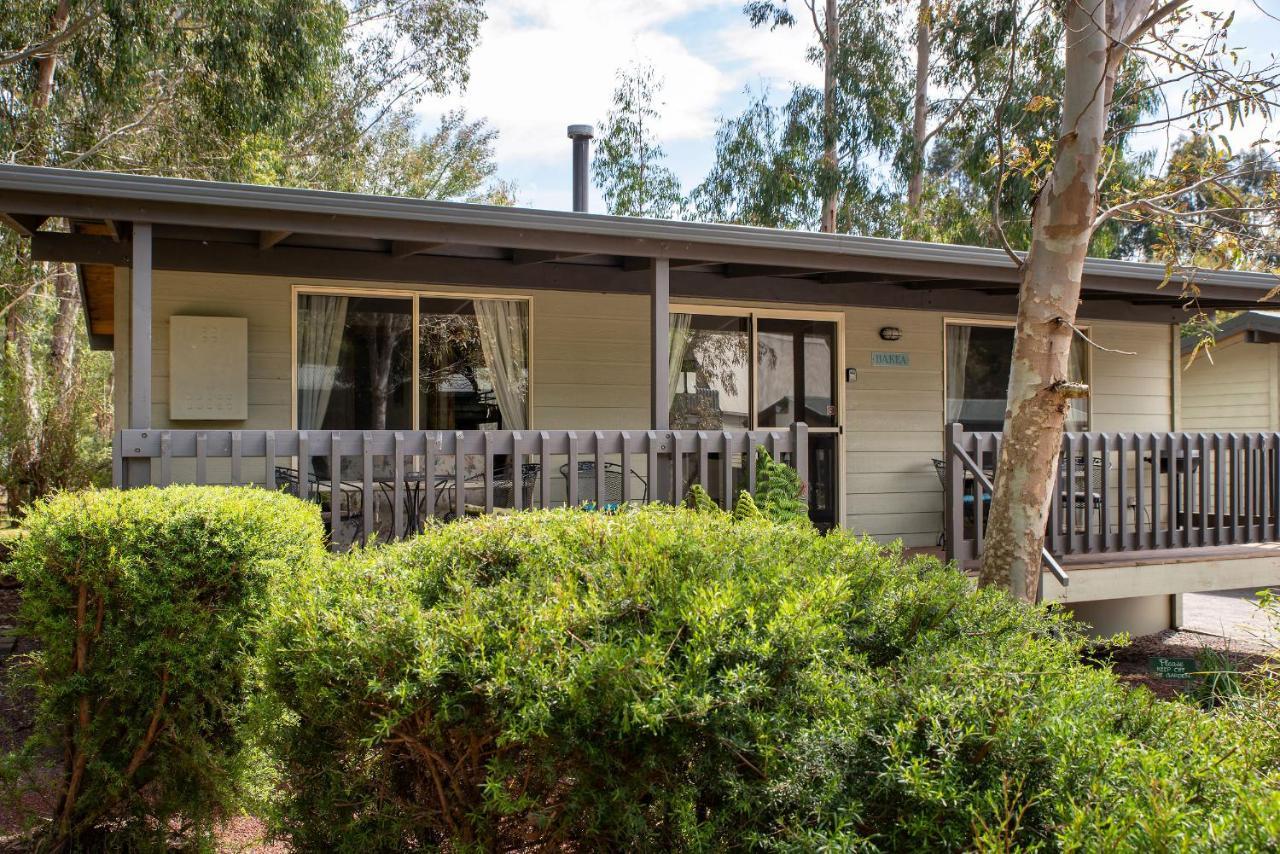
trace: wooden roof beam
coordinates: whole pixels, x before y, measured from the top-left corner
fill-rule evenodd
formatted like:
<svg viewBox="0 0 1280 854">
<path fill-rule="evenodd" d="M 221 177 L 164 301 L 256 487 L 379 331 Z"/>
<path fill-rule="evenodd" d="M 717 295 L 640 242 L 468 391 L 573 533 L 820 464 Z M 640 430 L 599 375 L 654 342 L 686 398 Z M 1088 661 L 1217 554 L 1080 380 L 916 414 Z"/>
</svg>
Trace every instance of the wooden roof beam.
<svg viewBox="0 0 1280 854">
<path fill-rule="evenodd" d="M 396 259 L 402 259 L 427 252 L 445 245 L 447 245 L 442 242 L 414 241 L 392 240 L 389 251 L 391 256 Z"/>
<path fill-rule="evenodd" d="M 259 232 L 258 240 L 258 246 L 260 250 L 269 250 L 291 235 L 294 232 L 287 230 L 267 230 Z"/>
<path fill-rule="evenodd" d="M 518 265 L 524 265 L 558 261 L 565 261 L 587 257 L 597 253 L 563 252 L 523 249 L 513 249 L 511 263 Z"/>
<path fill-rule="evenodd" d="M 0 212 L 0 223 L 8 227 L 24 237 L 31 237 L 49 217 L 44 216 L 21 214 L 12 214 Z"/>
<path fill-rule="evenodd" d="M 621 267 L 626 272 L 638 272 L 650 269 L 653 259 L 649 257 L 637 256 L 623 256 Z M 720 263 L 693 259 L 673 259 L 669 263 L 669 270 L 686 270 L 714 266 Z"/>
</svg>

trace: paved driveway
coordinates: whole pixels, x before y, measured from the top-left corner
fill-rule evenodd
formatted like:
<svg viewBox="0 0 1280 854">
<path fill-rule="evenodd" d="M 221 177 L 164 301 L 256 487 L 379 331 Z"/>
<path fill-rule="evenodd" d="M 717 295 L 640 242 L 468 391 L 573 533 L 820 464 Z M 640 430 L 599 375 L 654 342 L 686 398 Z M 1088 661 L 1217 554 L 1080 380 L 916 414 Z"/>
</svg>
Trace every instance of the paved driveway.
<svg viewBox="0 0 1280 854">
<path fill-rule="evenodd" d="M 1256 588 L 1208 593 L 1183 594 L 1183 629 L 1198 632 L 1226 637 L 1245 646 L 1258 646 L 1270 649 L 1280 647 L 1280 632 L 1269 617 L 1255 605 Z"/>
</svg>

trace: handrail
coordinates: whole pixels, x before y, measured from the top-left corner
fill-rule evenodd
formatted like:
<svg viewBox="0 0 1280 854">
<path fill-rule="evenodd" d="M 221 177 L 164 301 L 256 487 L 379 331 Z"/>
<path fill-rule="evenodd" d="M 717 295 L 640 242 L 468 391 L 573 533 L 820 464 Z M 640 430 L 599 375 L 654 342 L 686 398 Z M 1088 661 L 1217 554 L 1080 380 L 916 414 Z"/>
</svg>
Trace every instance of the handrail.
<svg viewBox="0 0 1280 854">
<path fill-rule="evenodd" d="M 582 507 L 608 511 L 633 503 L 680 502 L 692 484 L 700 484 L 721 507 L 732 511 L 739 489 L 756 490 L 758 446 L 779 461 L 787 454 L 803 485 L 809 481 L 807 425 L 799 421 L 784 430 L 397 430 L 130 429 L 117 432 L 113 449 L 113 482 L 123 488 L 174 483 L 259 485 L 272 490 L 283 487 L 302 499 L 320 502 L 336 547 L 378 536 L 396 539 L 415 533 L 431 516 L 460 517 L 477 513 L 510 512 L 532 507 Z"/>
<path fill-rule="evenodd" d="M 990 492 L 994 495 L 994 487 L 981 468 L 962 447 L 954 447 L 952 450 L 983 488 Z M 1069 579 L 1066 573 L 1047 548 L 1042 546 L 1041 553 L 1042 561 L 1063 587 L 1069 586 Z"/>
<path fill-rule="evenodd" d="M 1067 558 L 1107 555 L 1109 560 L 1121 560 L 1124 553 L 1280 543 L 1280 432 L 1199 433 L 1183 432 L 1068 432 L 1064 432 L 1050 497 L 1045 549 L 1061 569 Z M 949 423 L 944 436 L 945 460 L 939 463 L 945 484 L 944 533 L 948 557 L 968 567 L 982 555 L 985 517 L 1004 437 L 998 432 L 966 432 L 959 423 Z"/>
</svg>

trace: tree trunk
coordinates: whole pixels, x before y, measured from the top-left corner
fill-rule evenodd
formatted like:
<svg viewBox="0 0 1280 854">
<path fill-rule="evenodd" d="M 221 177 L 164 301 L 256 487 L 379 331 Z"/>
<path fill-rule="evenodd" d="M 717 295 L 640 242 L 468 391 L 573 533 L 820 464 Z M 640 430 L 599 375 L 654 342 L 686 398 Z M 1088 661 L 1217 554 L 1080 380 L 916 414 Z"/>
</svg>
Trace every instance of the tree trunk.
<svg viewBox="0 0 1280 854">
<path fill-rule="evenodd" d="M 821 227 L 822 232 L 832 233 L 836 232 L 836 214 L 838 199 L 838 137 L 836 123 L 836 91 L 837 63 L 840 46 L 840 30 L 837 0 L 827 0 L 825 14 L 824 62 L 823 139 L 824 144 L 823 167 L 825 188 L 822 202 Z"/>
<path fill-rule="evenodd" d="M 6 485 L 10 512 L 33 498 L 41 447 L 41 435 L 44 425 L 39 403 L 39 381 L 33 359 L 31 336 L 35 322 L 30 300 L 39 292 L 40 286 L 27 290 L 30 280 L 15 282 L 15 300 L 5 320 L 6 340 L 12 364 L 10 371 L 17 404 L 9 471 Z M 37 60 L 35 85 L 32 91 L 26 138 L 18 148 L 25 151 L 22 162 L 33 165 L 45 165 L 48 155 L 48 108 L 53 95 L 58 56 L 55 49 Z M 69 1 L 60 0 L 50 20 L 49 34 L 52 38 L 62 31 L 69 19 Z M 34 277 L 39 272 L 33 267 L 28 269 L 28 275 Z"/>
<path fill-rule="evenodd" d="M 1106 0 L 1068 0 L 1066 8 L 1066 56 L 1061 128 L 1053 170 L 1038 197 L 1033 216 L 1032 245 L 1024 266 L 999 466 L 987 528 L 979 584 L 1005 586 L 1018 598 L 1034 602 L 1038 591 L 1045 530 L 1057 472 L 1064 422 L 1071 395 L 1068 359 L 1086 255 L 1097 204 L 1097 186 L 1108 108 L 1104 95 L 1109 64 L 1109 38 L 1103 28 L 1109 18 Z"/>
<path fill-rule="evenodd" d="M 925 148 L 927 135 L 928 87 L 931 46 L 931 0 L 920 0 L 916 33 L 916 64 L 914 102 L 913 141 L 913 158 L 908 187 L 908 206 L 913 213 L 918 212 L 923 190 L 923 178 L 925 166 Z"/>
</svg>

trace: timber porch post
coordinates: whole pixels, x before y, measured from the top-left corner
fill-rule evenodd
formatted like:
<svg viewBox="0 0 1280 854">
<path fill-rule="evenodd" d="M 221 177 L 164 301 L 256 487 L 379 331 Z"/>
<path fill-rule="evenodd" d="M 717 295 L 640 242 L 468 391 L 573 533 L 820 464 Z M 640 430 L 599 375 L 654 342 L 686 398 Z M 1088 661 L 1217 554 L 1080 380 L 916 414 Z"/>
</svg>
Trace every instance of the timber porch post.
<svg viewBox="0 0 1280 854">
<path fill-rule="evenodd" d="M 670 263 L 668 258 L 653 258 L 648 269 L 650 298 L 651 408 L 650 426 L 653 431 L 669 431 L 670 425 L 669 363 L 670 359 L 669 327 L 670 323 Z M 653 487 L 651 496 L 661 498 L 670 496 L 673 504 L 679 503 L 682 497 L 676 494 L 679 486 L 674 483 L 675 453 L 668 457 L 664 455 L 657 458 L 657 471 L 648 473 Z"/>
<path fill-rule="evenodd" d="M 649 269 L 651 337 L 651 428 L 657 430 L 670 430 L 669 354 L 670 274 L 670 263 L 668 258 L 656 258 L 651 261 Z"/>
<path fill-rule="evenodd" d="M 133 430 L 151 428 L 152 379 L 152 224 L 134 222 L 132 230 L 132 256 L 131 263 L 128 427 Z M 123 487 L 128 488 L 148 485 L 151 481 L 151 461 L 147 459 L 128 459 L 123 469 Z"/>
</svg>

